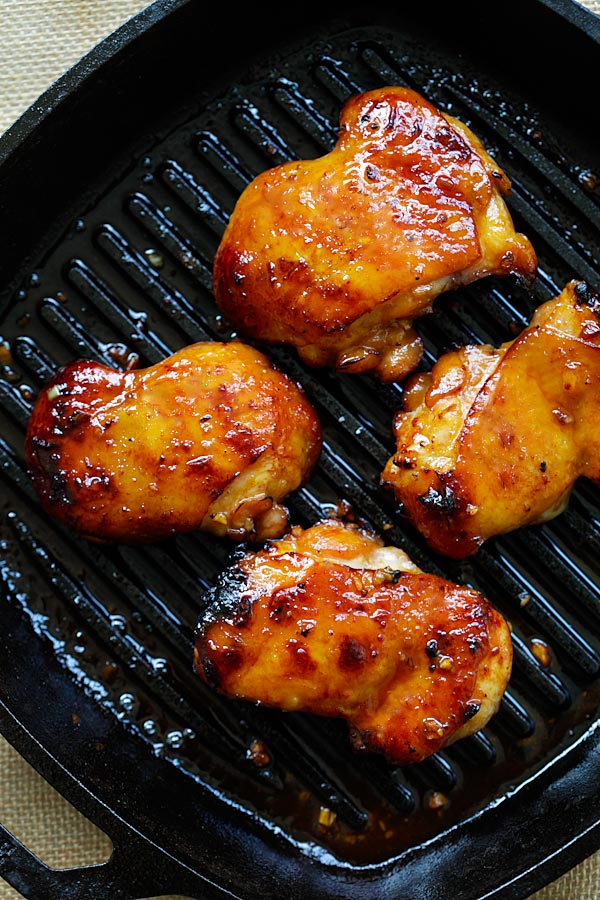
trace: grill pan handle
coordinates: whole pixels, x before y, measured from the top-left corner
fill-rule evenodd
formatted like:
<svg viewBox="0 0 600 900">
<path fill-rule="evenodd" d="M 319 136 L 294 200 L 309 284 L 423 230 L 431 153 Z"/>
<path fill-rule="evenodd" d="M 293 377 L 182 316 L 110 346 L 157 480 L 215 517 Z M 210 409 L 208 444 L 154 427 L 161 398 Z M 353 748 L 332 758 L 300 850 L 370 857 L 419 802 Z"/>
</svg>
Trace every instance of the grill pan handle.
<svg viewBox="0 0 600 900">
<path fill-rule="evenodd" d="M 160 846 L 130 826 L 114 811 L 92 794 L 59 764 L 37 741 L 0 698 L 0 732 L 35 770 L 69 802 L 108 836 L 113 844 L 112 854 L 105 863 L 59 870 L 46 865 L 0 822 L 0 876 L 28 900 L 139 900 L 143 898 L 176 894 L 198 900 L 240 900 L 235 893 L 218 886 L 214 881 L 172 856 Z M 22 647 L 12 631 L 14 644 Z"/>
<path fill-rule="evenodd" d="M 104 900 L 129 900 L 174 892 L 186 894 L 186 887 L 191 890 L 191 883 L 186 886 L 180 867 L 175 871 L 164 858 L 157 860 L 157 853 L 152 860 L 145 848 L 134 841 L 126 850 L 115 847 L 111 856 L 106 862 L 96 865 L 59 870 L 47 866 L 25 846 L 6 828 L 0 824 L 0 876 L 28 900 Z"/>
</svg>

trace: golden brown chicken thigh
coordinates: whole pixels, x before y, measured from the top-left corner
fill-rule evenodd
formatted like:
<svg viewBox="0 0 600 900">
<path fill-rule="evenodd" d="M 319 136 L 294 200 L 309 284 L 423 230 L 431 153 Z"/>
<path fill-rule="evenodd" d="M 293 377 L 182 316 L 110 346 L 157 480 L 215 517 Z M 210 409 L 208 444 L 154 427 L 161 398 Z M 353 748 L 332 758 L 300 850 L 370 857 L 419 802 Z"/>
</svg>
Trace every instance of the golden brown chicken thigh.
<svg viewBox="0 0 600 900">
<path fill-rule="evenodd" d="M 251 533 L 260 538 L 279 536 L 287 526 L 287 511 L 278 503 L 307 479 L 322 447 L 319 419 L 300 387 L 272 365 L 263 354 L 241 342 L 193 344 L 146 370 L 119 372 L 93 361 L 79 360 L 60 369 L 39 395 L 29 420 L 26 438 L 27 461 L 36 490 L 46 511 L 89 538 L 128 542 L 152 540 L 200 528 L 235 539 L 246 538 Z"/>
<path fill-rule="evenodd" d="M 382 482 L 403 505 L 405 513 L 434 549 L 456 559 L 474 553 L 484 540 L 522 526 L 549 520 L 563 510 L 578 476 L 600 479 L 600 430 L 597 423 L 600 406 L 600 302 L 597 294 L 582 282 L 571 281 L 558 297 L 540 306 L 528 326 L 517 339 L 494 349 L 488 345 L 463 347 L 441 357 L 430 372 L 408 380 L 403 409 L 395 418 L 396 452 L 384 468 Z"/>
<path fill-rule="evenodd" d="M 536 277 L 537 260 L 530 241 L 516 232 L 503 197 L 511 188 L 509 179 L 485 150 L 479 139 L 461 122 L 441 112 L 420 95 L 405 87 L 387 87 L 352 96 L 342 108 L 338 143 L 331 152 L 317 159 L 289 162 L 259 174 L 241 193 L 215 256 L 213 279 L 215 298 L 224 315 L 243 333 L 259 340 L 295 346 L 305 363 L 315 366 L 332 365 L 345 372 L 373 371 L 383 381 L 397 380 L 413 370 L 422 356 L 422 343 L 412 326 L 413 319 L 430 311 L 438 294 L 490 274 L 519 276 L 528 284 Z"/>
<path fill-rule="evenodd" d="M 381 753 L 393 764 L 418 762 L 441 748 L 482 728 L 496 711 L 511 674 L 512 646 L 507 623 L 478 592 L 421 572 L 399 548 L 385 545 L 380 537 L 360 527 L 331 518 L 304 530 L 298 527 L 260 551 L 239 554 L 221 576 L 198 626 L 194 663 L 201 678 L 223 694 L 281 708 L 347 719 L 354 748 Z"/>
</svg>

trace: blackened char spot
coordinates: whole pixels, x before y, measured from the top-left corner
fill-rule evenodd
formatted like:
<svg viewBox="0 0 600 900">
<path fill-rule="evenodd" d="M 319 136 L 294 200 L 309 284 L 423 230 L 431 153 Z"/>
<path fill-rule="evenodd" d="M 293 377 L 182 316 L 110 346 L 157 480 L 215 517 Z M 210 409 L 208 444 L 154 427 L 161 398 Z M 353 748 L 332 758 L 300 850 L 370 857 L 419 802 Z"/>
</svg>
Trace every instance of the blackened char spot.
<svg viewBox="0 0 600 900">
<path fill-rule="evenodd" d="M 207 684 L 211 687 L 217 689 L 219 686 L 221 681 L 219 672 L 217 667 L 212 659 L 202 653 L 201 660 L 201 665 Z"/>
<path fill-rule="evenodd" d="M 274 593 L 269 602 L 269 618 L 276 623 L 280 624 L 290 617 L 291 613 L 289 601 L 284 591 Z"/>
<path fill-rule="evenodd" d="M 63 470 L 59 470 L 52 473 L 49 483 L 49 488 L 47 494 L 47 500 L 49 504 L 64 507 L 75 505 L 75 500 L 72 494 L 68 478 Z"/>
<path fill-rule="evenodd" d="M 236 627 L 241 628 L 247 627 L 251 619 L 252 607 L 253 606 L 251 597 L 246 594 L 240 597 L 237 607 L 233 616 L 233 623 Z"/>
<path fill-rule="evenodd" d="M 241 666 L 243 662 L 243 652 L 241 648 L 229 646 L 224 649 L 220 650 L 216 660 L 211 660 L 217 672 L 216 677 L 220 680 L 222 675 L 226 677 Z"/>
<path fill-rule="evenodd" d="M 471 719 L 480 711 L 481 705 L 479 702 L 471 700 L 466 704 L 463 715 L 466 722 Z"/>
<path fill-rule="evenodd" d="M 470 651 L 474 654 L 478 653 L 481 647 L 481 642 L 478 638 L 474 637 L 469 637 L 467 641 L 467 645 Z"/>
<path fill-rule="evenodd" d="M 436 640 L 432 639 L 427 642 L 425 650 L 427 656 L 432 659 L 438 655 L 438 644 Z"/>
<path fill-rule="evenodd" d="M 90 414 L 79 410 L 75 410 L 69 414 L 65 421 L 61 423 L 64 432 L 72 432 L 76 429 L 80 429 L 80 438 L 83 438 L 85 432 L 83 426 L 87 425 L 91 418 Z M 74 439 L 74 435 L 70 434 L 70 440 Z"/>
<path fill-rule="evenodd" d="M 361 668 L 367 658 L 368 654 L 367 648 L 355 639 L 345 635 L 340 645 L 339 658 L 339 665 L 342 670 L 353 671 Z"/>
<path fill-rule="evenodd" d="M 587 305 L 596 315 L 600 316 L 600 295 L 589 285 L 585 282 L 579 282 L 575 285 L 574 290 L 575 294 L 579 303 Z"/>
<path fill-rule="evenodd" d="M 430 487 L 426 493 L 416 498 L 419 502 L 428 509 L 438 511 L 446 514 L 450 514 L 456 511 L 459 507 L 459 502 L 454 491 L 451 487 L 445 485 L 438 489 Z"/>
<path fill-rule="evenodd" d="M 293 667 L 298 674 L 304 674 L 316 670 L 316 665 L 304 643 L 295 639 L 291 639 L 286 642 L 286 646 L 291 658 Z"/>
<path fill-rule="evenodd" d="M 233 622 L 237 616 L 247 588 L 247 577 L 240 565 L 232 564 L 222 571 L 215 586 L 207 592 L 205 609 L 200 613 L 197 624 L 197 633 L 201 632 L 209 623 L 224 619 Z M 243 556 L 243 552 L 237 551 L 231 559 L 238 559 Z"/>
</svg>

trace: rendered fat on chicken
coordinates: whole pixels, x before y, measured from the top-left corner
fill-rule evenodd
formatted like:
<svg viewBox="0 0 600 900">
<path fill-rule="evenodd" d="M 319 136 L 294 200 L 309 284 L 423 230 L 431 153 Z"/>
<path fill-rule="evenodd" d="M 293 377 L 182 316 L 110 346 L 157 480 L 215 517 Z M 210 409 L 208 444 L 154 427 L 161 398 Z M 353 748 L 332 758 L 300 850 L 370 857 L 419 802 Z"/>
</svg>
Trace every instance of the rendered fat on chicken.
<svg viewBox="0 0 600 900">
<path fill-rule="evenodd" d="M 502 616 L 478 592 L 421 572 L 399 548 L 385 545 L 379 535 L 332 518 L 304 530 L 298 526 L 259 552 L 239 551 L 219 580 L 198 625 L 195 653 L 195 669 L 207 684 L 227 696 L 276 707 L 347 719 L 354 749 L 382 753 L 391 764 L 419 762 L 437 750 L 482 728 L 496 711 L 510 677 L 512 658 L 510 631 Z"/>
<path fill-rule="evenodd" d="M 307 479 L 321 449 L 321 432 L 317 415 L 299 386 L 271 364 L 265 355 L 241 342 L 193 344 L 145 370 L 121 372 L 93 361 L 79 360 L 60 369 L 40 393 L 29 420 L 26 438 L 27 461 L 36 490 L 46 511 L 86 537 L 110 541 L 136 542 L 160 539 L 179 532 L 202 529 L 237 540 L 252 534 L 261 539 L 281 534 L 287 526 L 287 511 L 279 502 Z"/>
<path fill-rule="evenodd" d="M 214 293 L 221 311 L 242 333 L 262 341 L 295 346 L 304 363 L 314 366 L 336 366 L 340 371 L 357 373 L 372 370 L 383 382 L 399 379 L 414 369 L 423 354 L 422 341 L 412 326 L 413 319 L 430 311 L 438 294 L 488 275 L 515 275 L 529 285 L 534 279 L 538 263 L 531 242 L 516 231 L 504 200 L 511 187 L 509 179 L 486 151 L 478 138 L 462 122 L 441 112 L 420 95 L 404 87 L 387 87 L 352 96 L 342 108 L 338 142 L 332 151 L 318 159 L 289 162 L 261 173 L 246 187 L 236 203 L 215 258 L 213 277 Z"/>
<path fill-rule="evenodd" d="M 395 418 L 396 453 L 390 458 L 382 474 L 383 485 L 401 502 L 405 513 L 435 551 L 458 559 L 473 554 L 486 539 L 523 526 L 546 521 L 558 515 L 565 507 L 576 479 L 582 475 L 595 480 L 600 479 L 600 432 L 598 428 L 598 410 L 600 406 L 600 302 L 597 294 L 583 282 L 571 281 L 558 297 L 541 305 L 520 337 L 495 349 L 488 345 L 463 347 L 441 357 L 430 372 L 408 379 L 403 409 Z"/>
</svg>

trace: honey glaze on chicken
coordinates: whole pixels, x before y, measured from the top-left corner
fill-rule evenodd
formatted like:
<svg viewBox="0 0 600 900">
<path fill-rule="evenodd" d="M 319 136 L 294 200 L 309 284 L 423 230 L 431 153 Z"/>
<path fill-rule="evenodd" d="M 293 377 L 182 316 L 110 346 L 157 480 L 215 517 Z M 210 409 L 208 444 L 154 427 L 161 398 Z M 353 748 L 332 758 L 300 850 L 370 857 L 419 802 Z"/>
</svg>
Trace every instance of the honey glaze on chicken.
<svg viewBox="0 0 600 900">
<path fill-rule="evenodd" d="M 125 373 L 92 361 L 78 360 L 60 369 L 39 394 L 28 424 L 26 439 L 27 462 L 37 492 L 46 511 L 86 537 L 102 540 L 131 542 L 154 540 L 200 528 L 233 539 L 279 536 L 287 526 L 287 511 L 279 502 L 308 478 L 322 448 L 319 418 L 299 386 L 275 367 L 262 353 L 238 341 L 196 343 L 149 368 Z"/>
<path fill-rule="evenodd" d="M 598 419 L 600 404 L 600 298 L 583 282 L 571 281 L 558 297 L 541 305 L 518 338 L 495 349 L 488 345 L 463 347 L 439 358 L 431 372 L 415 376 L 407 383 L 403 409 L 395 418 L 396 452 L 384 468 L 382 482 L 402 504 L 405 513 L 434 549 L 450 557 L 461 558 L 473 553 L 487 539 L 525 525 L 547 521 L 564 510 L 577 477 L 584 476 L 597 481 L 600 477 L 600 449 Z"/>
<path fill-rule="evenodd" d="M 241 192 L 215 256 L 213 279 L 215 297 L 223 313 L 240 331 L 258 340 L 293 345 L 306 363 L 315 366 L 335 366 L 343 372 L 373 371 L 383 382 L 399 379 L 415 368 L 423 353 L 421 340 L 412 326 L 413 319 L 430 311 L 438 294 L 488 275 L 516 275 L 529 285 L 536 275 L 537 259 L 529 239 L 516 232 L 503 196 L 510 192 L 510 181 L 469 128 L 408 88 L 391 86 L 352 96 L 342 108 L 338 141 L 331 152 L 315 160 L 292 161 L 261 173 Z"/>
<path fill-rule="evenodd" d="M 304 530 L 298 526 L 260 551 L 238 552 L 219 580 L 198 625 L 195 652 L 195 668 L 204 681 L 223 694 L 281 708 L 347 719 L 354 748 L 380 753 L 394 764 L 416 763 L 445 746 L 482 728 L 496 711 L 510 677 L 512 658 L 510 631 L 502 616 L 477 592 L 420 571 L 400 549 L 385 545 L 380 537 L 356 525 L 330 519 Z"/>
</svg>

